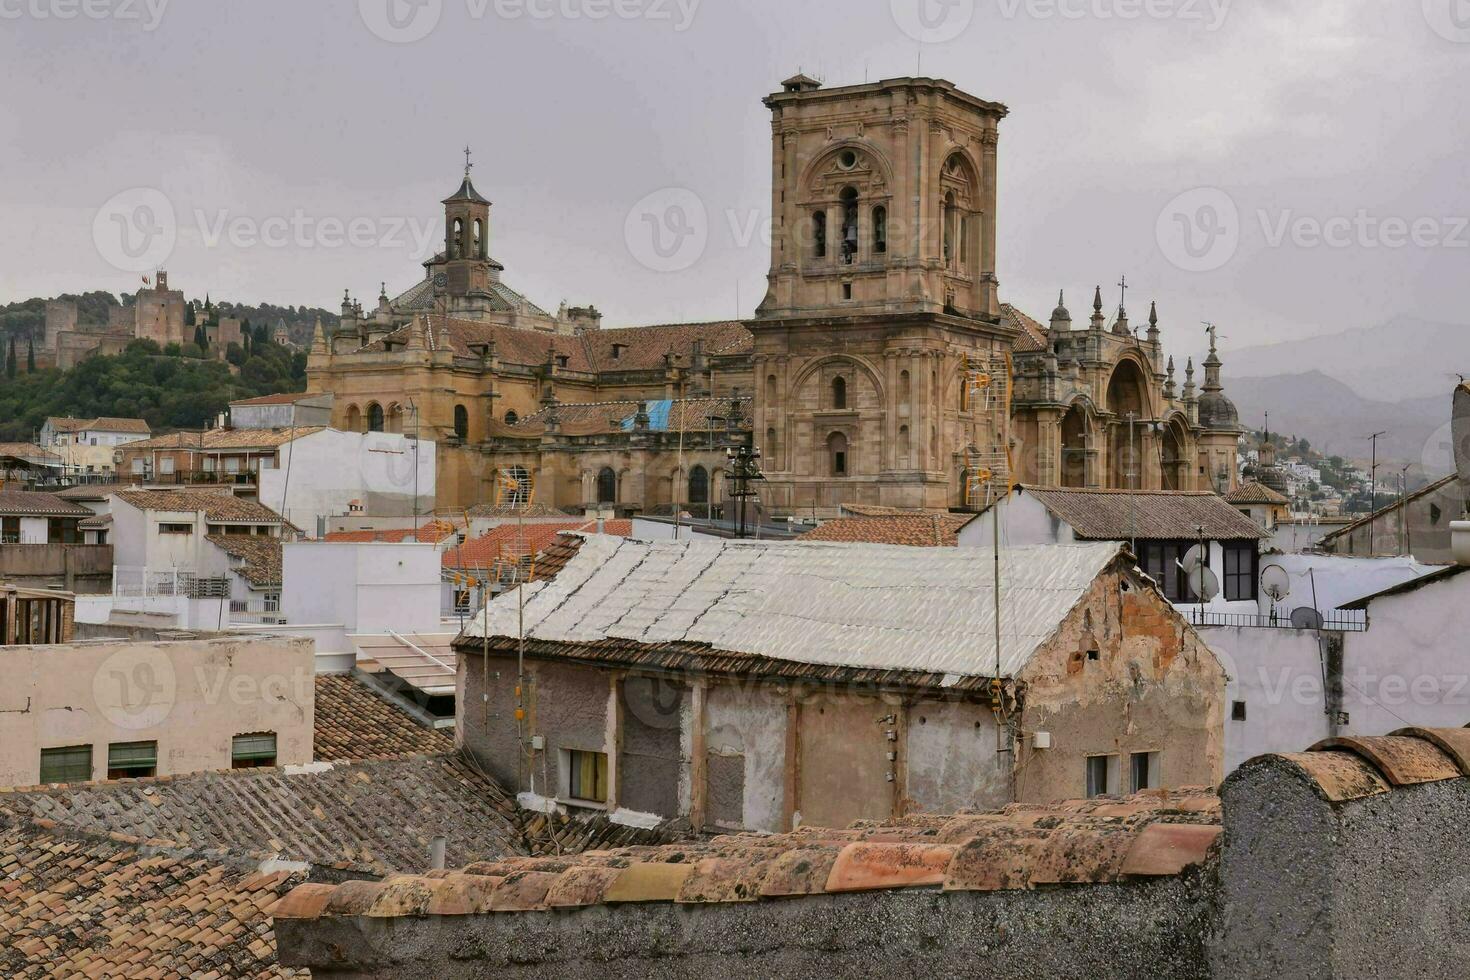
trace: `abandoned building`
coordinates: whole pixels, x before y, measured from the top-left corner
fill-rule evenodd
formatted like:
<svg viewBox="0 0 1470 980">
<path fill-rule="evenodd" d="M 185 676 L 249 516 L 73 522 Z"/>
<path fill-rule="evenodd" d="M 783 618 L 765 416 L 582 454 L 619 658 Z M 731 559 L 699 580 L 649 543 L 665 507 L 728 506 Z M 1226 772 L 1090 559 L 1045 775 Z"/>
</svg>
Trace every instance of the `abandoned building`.
<svg viewBox="0 0 1470 980">
<path fill-rule="evenodd" d="M 459 742 L 504 784 L 549 808 L 606 810 L 615 819 L 683 819 L 697 829 L 780 831 L 1024 801 L 1045 801 L 1148 788 L 1213 783 L 1222 776 L 1224 672 L 1206 646 L 1116 542 L 1017 548 L 1003 554 L 998 597 L 992 563 L 964 550 L 839 543 L 699 540 L 682 542 L 565 535 L 541 563 L 555 575 L 498 598 L 459 638 Z M 518 623 L 524 602 L 525 681 L 517 704 Z"/>
</svg>

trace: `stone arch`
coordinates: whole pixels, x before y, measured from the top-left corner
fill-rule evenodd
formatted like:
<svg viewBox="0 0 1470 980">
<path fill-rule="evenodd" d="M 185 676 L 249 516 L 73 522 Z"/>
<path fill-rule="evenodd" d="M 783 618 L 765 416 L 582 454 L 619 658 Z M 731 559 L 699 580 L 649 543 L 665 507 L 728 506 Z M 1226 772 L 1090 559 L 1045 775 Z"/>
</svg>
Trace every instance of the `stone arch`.
<svg viewBox="0 0 1470 980">
<path fill-rule="evenodd" d="M 1066 487 L 1084 487 L 1088 485 L 1088 451 L 1092 448 L 1095 429 L 1095 410 L 1088 398 L 1075 398 L 1062 418 L 1060 429 L 1060 440 L 1057 480 L 1060 485 Z"/>
<path fill-rule="evenodd" d="M 597 503 L 601 504 L 616 503 L 618 498 L 618 480 L 617 475 L 612 468 L 604 466 L 599 470 L 596 480 L 596 495 Z"/>
<path fill-rule="evenodd" d="M 469 416 L 468 409 L 462 404 L 456 404 L 454 408 L 454 434 L 460 441 L 469 441 Z"/>
<path fill-rule="evenodd" d="M 1186 490 L 1190 474 L 1190 457 L 1188 425 L 1182 414 L 1175 412 L 1166 420 L 1160 441 L 1161 487 L 1166 490 Z"/>
<path fill-rule="evenodd" d="M 362 432 L 362 412 L 356 404 L 352 404 L 348 406 L 345 418 L 346 431 Z"/>
<path fill-rule="evenodd" d="M 883 196 L 887 196 L 887 188 L 891 187 L 893 169 L 891 161 L 875 144 L 863 139 L 848 139 L 836 142 L 807 166 L 798 185 L 802 190 L 801 204 L 808 205 L 819 199 L 834 198 L 844 184 L 852 184 L 862 196 L 877 188 L 883 188 Z M 852 168 L 842 168 L 841 156 L 849 151 L 858 157 L 858 165 Z"/>
<path fill-rule="evenodd" d="M 367 410 L 367 429 L 371 432 L 381 432 L 385 431 L 385 414 L 383 408 L 378 402 L 374 401 L 369 403 Z"/>
<path fill-rule="evenodd" d="M 828 463 L 828 475 L 835 478 L 847 477 L 853 473 L 853 463 L 849 456 L 849 442 L 845 433 L 839 430 L 830 433 L 826 439 Z"/>
<path fill-rule="evenodd" d="M 790 389 L 792 393 L 800 392 L 806 383 L 826 367 L 834 363 L 851 364 L 856 369 L 848 377 L 847 386 L 850 406 L 854 393 L 852 381 L 855 376 L 863 376 L 878 395 L 879 404 L 883 403 L 885 391 L 877 371 L 865 359 L 853 354 L 845 353 L 827 355 L 813 360 L 804 365 Z"/>
</svg>

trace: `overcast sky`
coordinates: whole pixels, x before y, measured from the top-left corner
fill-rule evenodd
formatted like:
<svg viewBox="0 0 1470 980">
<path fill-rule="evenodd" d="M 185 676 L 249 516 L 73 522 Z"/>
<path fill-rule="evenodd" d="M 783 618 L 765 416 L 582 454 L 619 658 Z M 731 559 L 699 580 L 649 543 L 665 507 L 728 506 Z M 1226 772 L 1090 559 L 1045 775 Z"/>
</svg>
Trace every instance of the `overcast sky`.
<svg viewBox="0 0 1470 980">
<path fill-rule="evenodd" d="M 1135 323 L 1157 297 L 1167 345 L 1180 354 L 1199 350 L 1203 320 L 1218 322 L 1227 348 L 1368 326 L 1402 315 L 1459 323 L 1470 306 L 1467 152 L 1470 147 L 1470 0 L 732 0 L 132 0 L 0 0 L 4 180 L 0 182 L 0 300 L 96 288 L 130 292 L 158 258 L 188 295 L 335 307 L 345 287 L 371 307 L 383 279 L 394 293 L 420 278 L 421 241 L 440 237 L 438 201 L 457 187 L 468 142 L 478 189 L 494 201 L 491 247 L 510 283 L 550 310 L 563 300 L 602 308 L 608 326 L 749 315 L 763 294 L 768 255 L 758 227 L 769 207 L 769 116 L 760 99 L 799 68 L 834 85 L 923 72 L 1010 107 L 1000 140 L 999 273 L 1003 298 L 1045 320 L 1061 287 L 1078 319 L 1098 282 L 1112 308 L 1125 273 Z M 691 199 L 706 213 L 693 245 L 670 257 L 639 243 L 641 213 Z"/>
</svg>

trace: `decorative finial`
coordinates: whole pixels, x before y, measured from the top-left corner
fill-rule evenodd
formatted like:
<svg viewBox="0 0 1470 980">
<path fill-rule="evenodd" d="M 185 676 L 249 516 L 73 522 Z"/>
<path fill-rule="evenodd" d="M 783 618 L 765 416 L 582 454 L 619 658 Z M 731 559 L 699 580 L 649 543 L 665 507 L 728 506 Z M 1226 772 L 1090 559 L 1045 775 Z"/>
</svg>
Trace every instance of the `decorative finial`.
<svg viewBox="0 0 1470 980">
<path fill-rule="evenodd" d="M 473 165 L 471 158 L 471 150 L 468 145 L 464 148 L 465 160 L 465 178 L 468 179 Z"/>
<path fill-rule="evenodd" d="M 1126 293 L 1128 286 L 1126 280 L 1126 275 L 1122 275 L 1119 285 L 1120 291 L 1120 303 L 1119 308 L 1120 314 L 1125 313 L 1126 307 Z"/>
<path fill-rule="evenodd" d="M 1094 311 L 1097 313 L 1101 313 L 1103 308 L 1103 303 L 1101 295 L 1101 288 L 1099 284 L 1095 290 L 1095 296 L 1093 306 Z"/>
<path fill-rule="evenodd" d="M 1175 372 L 1175 364 L 1172 355 L 1168 357 L 1167 366 L 1167 374 L 1172 378 Z"/>
<path fill-rule="evenodd" d="M 1065 308 L 1064 295 L 1064 290 L 1059 290 L 1058 308 Z"/>
<path fill-rule="evenodd" d="M 1151 301 L 1150 312 L 1148 320 L 1151 327 L 1157 325 L 1158 319 L 1156 305 L 1156 301 Z"/>
</svg>

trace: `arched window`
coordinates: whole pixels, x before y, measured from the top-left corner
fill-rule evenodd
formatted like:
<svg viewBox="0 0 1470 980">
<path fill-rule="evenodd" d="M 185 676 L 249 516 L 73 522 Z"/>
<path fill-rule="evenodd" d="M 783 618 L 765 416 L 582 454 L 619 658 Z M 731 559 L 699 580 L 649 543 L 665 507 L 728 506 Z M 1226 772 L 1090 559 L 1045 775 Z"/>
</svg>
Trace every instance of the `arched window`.
<svg viewBox="0 0 1470 980">
<path fill-rule="evenodd" d="M 483 260 L 486 256 L 486 245 L 483 234 L 483 223 L 481 219 L 477 218 L 473 220 L 472 231 L 473 257 Z"/>
<path fill-rule="evenodd" d="M 876 206 L 872 212 L 872 228 L 873 244 L 872 249 L 875 254 L 884 254 L 887 250 L 887 221 L 886 206 Z"/>
<path fill-rule="evenodd" d="M 830 475 L 834 477 L 848 476 L 848 442 L 846 436 L 840 432 L 834 432 L 827 439 L 830 464 Z"/>
<path fill-rule="evenodd" d="M 961 370 L 958 380 L 958 407 L 960 412 L 969 412 L 971 400 L 970 383 L 970 375 L 968 371 Z"/>
<path fill-rule="evenodd" d="M 450 257 L 455 259 L 463 257 L 464 252 L 464 229 L 462 219 L 455 218 L 452 223 L 452 230 L 450 246 Z"/>
<path fill-rule="evenodd" d="M 385 421 L 383 408 L 378 403 L 374 402 L 368 406 L 368 431 L 375 432 L 380 432 L 384 431 L 384 425 Z"/>
<path fill-rule="evenodd" d="M 831 380 L 831 401 L 833 409 L 847 409 L 847 388 L 845 378 L 839 374 Z"/>
<path fill-rule="evenodd" d="M 943 206 L 943 259 L 947 267 L 953 268 L 955 253 L 954 248 L 956 205 L 954 194 L 951 192 L 946 194 Z"/>
<path fill-rule="evenodd" d="M 356 432 L 361 432 L 362 422 L 361 412 L 355 404 L 349 406 L 346 415 L 346 425 L 347 431 Z"/>
<path fill-rule="evenodd" d="M 456 405 L 454 409 L 454 425 L 455 435 L 462 441 L 468 440 L 469 432 L 469 417 L 467 409 L 462 405 Z"/>
<path fill-rule="evenodd" d="M 708 471 L 702 466 L 696 465 L 690 472 L 688 483 L 688 495 L 687 502 L 691 504 L 706 504 L 709 500 L 709 478 Z"/>
<path fill-rule="evenodd" d="M 853 187 L 847 187 L 839 195 L 842 219 L 841 232 L 841 256 L 843 264 L 852 264 L 858 249 L 858 193 Z"/>
<path fill-rule="evenodd" d="M 821 258 L 826 257 L 827 251 L 826 229 L 827 220 L 825 211 L 819 210 L 814 213 L 812 218 L 813 250 L 814 257 Z"/>
<path fill-rule="evenodd" d="M 599 471 L 596 482 L 597 500 L 599 504 L 617 503 L 617 478 L 615 473 L 611 468 L 605 467 Z"/>
<path fill-rule="evenodd" d="M 509 410 L 505 413 L 504 420 L 505 424 L 510 425 L 515 425 L 519 420 L 517 413 L 513 410 Z"/>
<path fill-rule="evenodd" d="M 773 427 L 769 427 L 766 431 L 766 440 L 764 450 L 764 455 L 774 469 L 780 469 L 777 439 L 777 430 Z"/>
<path fill-rule="evenodd" d="M 898 403 L 901 410 L 909 407 L 912 398 L 911 383 L 911 377 L 909 371 L 902 370 L 899 377 Z"/>
<path fill-rule="evenodd" d="M 766 384 L 766 398 L 768 407 L 774 407 L 777 400 L 778 383 L 775 374 L 767 375 Z"/>
<path fill-rule="evenodd" d="M 393 433 L 402 433 L 404 418 L 403 407 L 398 403 L 391 403 L 387 410 L 386 427 L 387 431 Z"/>
<path fill-rule="evenodd" d="M 898 433 L 898 449 L 899 463 L 904 466 L 908 465 L 908 461 L 911 453 L 911 443 L 909 426 L 900 426 Z"/>
</svg>

